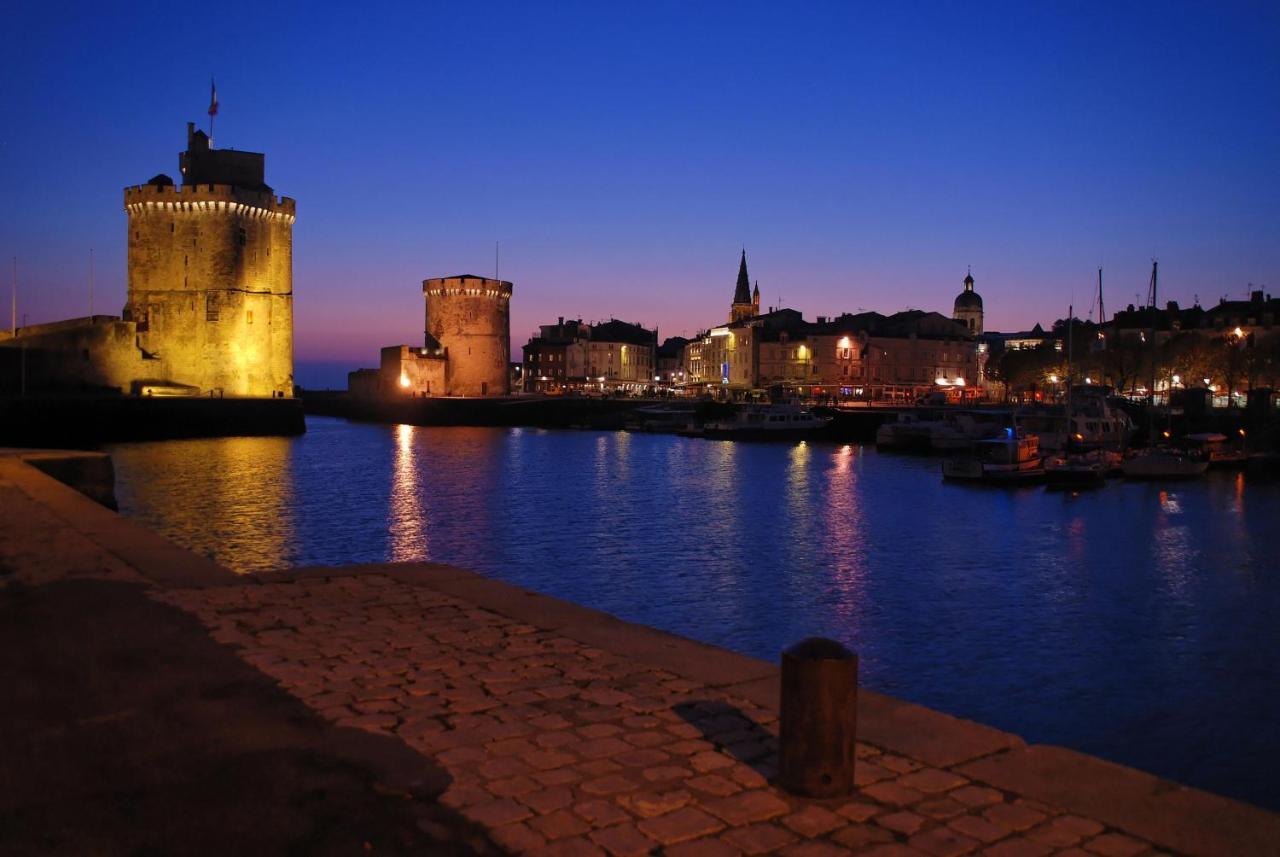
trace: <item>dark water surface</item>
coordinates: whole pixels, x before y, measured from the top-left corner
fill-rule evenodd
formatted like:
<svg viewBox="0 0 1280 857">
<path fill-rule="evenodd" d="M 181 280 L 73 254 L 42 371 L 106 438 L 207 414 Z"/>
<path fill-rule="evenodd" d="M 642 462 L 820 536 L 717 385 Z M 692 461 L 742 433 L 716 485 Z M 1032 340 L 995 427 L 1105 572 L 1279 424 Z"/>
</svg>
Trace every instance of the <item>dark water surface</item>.
<svg viewBox="0 0 1280 857">
<path fill-rule="evenodd" d="M 828 444 L 750 444 L 619 433 L 364 425 L 311 417 L 308 435 L 295 439 L 237 438 L 114 446 L 120 508 L 186 546 L 245 572 L 301 565 L 425 559 L 455 564 L 637 621 L 769 660 L 797 638 L 814 634 L 836 637 L 859 652 L 864 685 L 1017 733 L 1030 741 L 1062 744 L 1208 789 L 1280 809 L 1280 554 L 1280 486 L 1251 484 L 1237 473 L 1169 485 L 1115 482 L 1103 490 L 1075 496 L 1036 489 L 985 489 L 942 483 L 938 460 L 881 454 L 869 447 Z"/>
</svg>

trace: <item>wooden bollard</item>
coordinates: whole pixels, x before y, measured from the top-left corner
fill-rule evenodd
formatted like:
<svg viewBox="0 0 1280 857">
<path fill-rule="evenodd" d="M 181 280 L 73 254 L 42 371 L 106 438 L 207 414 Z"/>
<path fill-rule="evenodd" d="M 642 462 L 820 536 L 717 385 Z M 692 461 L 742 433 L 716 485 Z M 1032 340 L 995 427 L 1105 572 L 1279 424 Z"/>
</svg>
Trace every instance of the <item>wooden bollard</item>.
<svg viewBox="0 0 1280 857">
<path fill-rule="evenodd" d="M 825 798 L 849 795 L 854 787 L 854 778 L 857 708 L 857 656 L 835 640 L 814 637 L 803 640 L 782 653 L 779 767 L 778 784 L 787 792 L 810 797 Z"/>
</svg>

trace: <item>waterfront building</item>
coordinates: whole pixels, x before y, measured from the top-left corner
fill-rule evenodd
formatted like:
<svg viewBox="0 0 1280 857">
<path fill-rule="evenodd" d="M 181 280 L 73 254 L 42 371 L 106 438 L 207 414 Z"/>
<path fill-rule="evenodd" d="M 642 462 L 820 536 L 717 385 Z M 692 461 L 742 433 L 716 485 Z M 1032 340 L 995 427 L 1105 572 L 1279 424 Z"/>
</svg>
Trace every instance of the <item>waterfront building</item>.
<svg viewBox="0 0 1280 857">
<path fill-rule="evenodd" d="M 422 346 L 396 345 L 382 348 L 379 370 L 360 369 L 348 374 L 348 391 L 357 398 L 413 397 L 488 397 L 508 395 L 511 389 L 509 301 L 513 292 L 512 282 L 470 275 L 425 279 L 421 285 L 425 303 L 425 326 Z"/>
<path fill-rule="evenodd" d="M 972 399 L 980 393 L 985 353 L 972 330 L 982 325 L 981 299 L 972 291 L 973 277 L 966 277 L 966 299 L 956 301 L 967 314 L 952 320 L 938 313 L 910 310 L 887 316 L 870 312 L 806 321 L 797 309 L 773 308 L 758 312 L 758 286 L 750 314 L 744 301 L 746 278 L 745 253 L 740 264 L 729 323 L 704 330 L 684 346 L 685 392 L 734 399 L 757 397 L 770 393 L 820 397 L 912 400 L 926 393 L 944 391 L 953 399 Z"/>
<path fill-rule="evenodd" d="M 655 381 L 666 389 L 671 389 L 684 384 L 685 350 L 690 340 L 684 337 L 669 337 L 661 343 L 657 350 L 655 358 Z"/>
<path fill-rule="evenodd" d="M 569 392 L 640 393 L 654 386 L 657 331 L 615 319 L 594 325 L 561 317 L 555 325 L 542 325 L 539 333 L 524 346 L 524 372 L 527 391 L 555 394 Z"/>
<path fill-rule="evenodd" d="M 26 349 L 30 389 L 105 389 L 149 395 L 209 395 L 255 397 L 293 396 L 293 351 L 292 230 L 297 209 L 294 199 L 276 196 L 265 180 L 265 156 L 260 153 L 214 149 L 208 136 L 188 122 L 186 151 L 179 154 L 180 186 L 163 173 L 123 191 L 127 219 L 127 299 L 121 317 L 100 315 L 20 328 L 4 345 Z"/>
</svg>

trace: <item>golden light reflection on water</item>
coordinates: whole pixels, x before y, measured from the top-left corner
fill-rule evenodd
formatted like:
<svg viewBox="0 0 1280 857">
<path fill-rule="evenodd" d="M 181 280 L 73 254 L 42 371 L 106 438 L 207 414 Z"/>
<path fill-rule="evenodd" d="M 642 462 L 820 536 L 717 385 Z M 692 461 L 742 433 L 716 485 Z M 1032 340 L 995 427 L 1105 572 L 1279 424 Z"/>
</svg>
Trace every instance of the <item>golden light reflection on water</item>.
<svg viewBox="0 0 1280 857">
<path fill-rule="evenodd" d="M 1164 581 L 1169 592 L 1174 595 L 1183 596 L 1187 590 L 1197 549 L 1191 542 L 1190 528 L 1184 518 L 1181 504 L 1178 495 L 1161 489 L 1158 496 L 1159 510 L 1157 515 L 1152 550 L 1156 570 Z"/>
<path fill-rule="evenodd" d="M 297 544 L 290 438 L 237 437 L 121 446 L 112 450 L 113 459 L 136 476 L 129 481 L 130 506 L 142 510 L 139 517 L 184 547 L 213 558 L 239 572 L 286 568 L 293 563 L 288 551 Z"/>
<path fill-rule="evenodd" d="M 395 427 L 391 489 L 389 496 L 388 523 L 390 559 L 397 562 L 429 559 L 429 549 L 427 514 L 416 446 L 418 429 L 410 425 L 402 424 Z"/>
</svg>

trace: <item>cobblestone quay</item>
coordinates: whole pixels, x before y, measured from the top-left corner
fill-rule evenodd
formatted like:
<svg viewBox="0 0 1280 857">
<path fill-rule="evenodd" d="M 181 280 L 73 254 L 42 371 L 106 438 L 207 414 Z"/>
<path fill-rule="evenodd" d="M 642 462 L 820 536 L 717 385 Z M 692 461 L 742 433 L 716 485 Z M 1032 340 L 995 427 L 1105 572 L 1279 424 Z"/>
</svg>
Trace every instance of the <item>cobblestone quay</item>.
<svg viewBox="0 0 1280 857">
<path fill-rule="evenodd" d="M 855 791 L 848 799 L 802 799 L 775 789 L 779 679 L 777 666 L 706 646 L 453 568 L 421 564 L 381 565 L 238 577 L 93 503 L 12 456 L 0 460 L 0 563 L 9 586 L 34 590 L 76 577 L 139 591 L 155 606 L 193 618 L 188 633 L 206 635 L 241 663 L 266 676 L 333 734 L 366 733 L 413 751 L 448 784 L 427 794 L 375 775 L 377 793 L 393 795 L 414 811 L 423 854 L 446 842 L 473 850 L 545 855 L 748 854 L 999 855 L 1259 855 L 1280 853 L 1280 816 L 1061 748 L 1027 745 L 1013 735 L 866 691 L 860 691 Z M 379 822 L 371 819 L 366 851 L 401 854 L 381 840 Z M 162 677 L 167 668 L 163 651 L 148 667 Z"/>
</svg>

